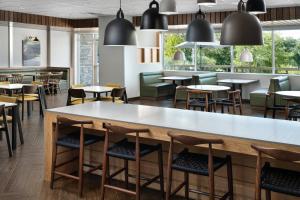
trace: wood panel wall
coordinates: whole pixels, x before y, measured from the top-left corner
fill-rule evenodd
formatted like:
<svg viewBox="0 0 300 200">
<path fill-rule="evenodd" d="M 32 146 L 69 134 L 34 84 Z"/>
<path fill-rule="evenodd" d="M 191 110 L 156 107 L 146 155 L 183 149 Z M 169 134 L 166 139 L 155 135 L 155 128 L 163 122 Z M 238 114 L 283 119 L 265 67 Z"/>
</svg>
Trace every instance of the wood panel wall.
<svg viewBox="0 0 300 200">
<path fill-rule="evenodd" d="M 296 7 L 292 7 L 276 8 L 271 8 L 267 9 L 267 13 L 265 14 L 258 15 L 258 18 L 262 21 L 272 21 L 289 20 L 293 20 L 300 19 L 300 6 Z M 182 25 L 189 24 L 196 17 L 195 13 L 190 13 L 188 14 L 180 14 L 168 16 L 168 19 L 169 25 Z M 214 12 L 206 13 L 206 19 L 211 23 L 215 24 L 222 23 L 226 17 L 235 11 L 227 11 L 225 12 Z M 136 26 L 140 26 L 141 20 L 141 16 L 136 16 L 134 17 L 133 18 L 133 24 Z"/>
<path fill-rule="evenodd" d="M 98 27 L 98 19 L 75 19 L 77 20 L 71 19 L 53 17 L 38 15 L 23 13 L 0 10 L 0 21 L 8 21 L 21 23 L 32 24 L 50 26 L 64 27 L 79 28 L 83 28 Z"/>
</svg>

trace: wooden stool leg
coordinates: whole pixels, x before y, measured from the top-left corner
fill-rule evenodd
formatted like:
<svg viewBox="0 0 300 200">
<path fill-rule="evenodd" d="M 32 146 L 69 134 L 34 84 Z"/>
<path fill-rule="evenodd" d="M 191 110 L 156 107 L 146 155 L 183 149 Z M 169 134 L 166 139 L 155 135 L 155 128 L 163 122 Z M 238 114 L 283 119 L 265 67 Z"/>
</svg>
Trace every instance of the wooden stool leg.
<svg viewBox="0 0 300 200">
<path fill-rule="evenodd" d="M 84 154 L 84 149 L 83 142 L 80 146 L 80 150 L 79 154 L 80 152 L 79 159 L 79 181 L 78 188 L 79 196 L 82 197 L 83 191 L 83 170 Z"/>
<path fill-rule="evenodd" d="M 186 200 L 189 200 L 189 174 L 186 172 L 184 172 L 184 176 L 185 186 L 185 196 Z"/>
<path fill-rule="evenodd" d="M 265 190 L 266 198 L 266 200 L 271 200 L 271 191 L 269 190 Z"/>
<path fill-rule="evenodd" d="M 54 172 L 56 168 L 55 165 L 56 167 L 57 152 L 57 147 L 56 144 L 54 148 L 53 146 L 52 159 L 51 173 L 51 177 L 50 188 L 53 189 L 54 183 L 54 176 L 55 176 Z"/>
<path fill-rule="evenodd" d="M 168 173 L 167 179 L 167 183 L 166 188 L 167 186 L 166 191 L 166 200 L 170 200 L 171 191 L 172 187 L 172 170 L 171 165 L 170 163 L 170 167 L 168 163 L 168 167 L 167 172 L 168 170 L 167 174 Z"/>
<path fill-rule="evenodd" d="M 231 157 L 229 156 L 227 156 L 227 172 L 228 186 L 228 190 L 230 197 L 229 195 L 229 200 L 233 200 L 233 183 L 232 168 L 232 164 Z"/>
<path fill-rule="evenodd" d="M 140 200 L 140 195 L 141 197 L 140 190 L 140 158 L 138 155 L 138 159 L 136 161 L 136 200 Z"/>
<path fill-rule="evenodd" d="M 163 167 L 163 157 L 162 146 L 160 146 L 160 148 L 158 152 L 158 163 L 159 171 L 160 181 L 160 185 L 161 199 L 164 199 L 164 182 Z"/>
<path fill-rule="evenodd" d="M 124 159 L 124 163 L 125 173 L 125 186 L 127 190 L 128 188 L 128 160 Z"/>
<path fill-rule="evenodd" d="M 106 182 L 107 166 L 107 160 L 108 156 L 106 154 L 106 149 L 104 152 L 103 164 L 102 162 L 103 165 L 102 174 L 101 186 L 101 190 L 100 195 L 101 193 L 100 200 L 104 200 L 105 194 L 105 186 Z"/>
</svg>

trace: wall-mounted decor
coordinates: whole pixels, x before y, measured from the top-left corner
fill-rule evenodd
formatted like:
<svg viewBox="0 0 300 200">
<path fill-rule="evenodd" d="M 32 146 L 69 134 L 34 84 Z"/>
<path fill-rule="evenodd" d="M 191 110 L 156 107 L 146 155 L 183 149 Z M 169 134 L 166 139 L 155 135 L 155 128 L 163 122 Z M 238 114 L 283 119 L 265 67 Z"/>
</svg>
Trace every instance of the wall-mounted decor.
<svg viewBox="0 0 300 200">
<path fill-rule="evenodd" d="M 23 52 L 22 56 L 23 60 L 23 66 L 40 66 L 41 62 L 41 53 L 40 42 L 37 37 L 28 37 L 28 38 L 22 41 Z"/>
</svg>

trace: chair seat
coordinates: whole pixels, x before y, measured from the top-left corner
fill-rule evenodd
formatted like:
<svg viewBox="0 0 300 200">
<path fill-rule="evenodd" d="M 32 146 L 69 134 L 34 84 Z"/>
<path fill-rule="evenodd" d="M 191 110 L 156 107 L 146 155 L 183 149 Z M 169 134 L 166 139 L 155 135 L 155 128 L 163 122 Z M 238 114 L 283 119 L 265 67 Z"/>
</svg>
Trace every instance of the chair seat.
<svg viewBox="0 0 300 200">
<path fill-rule="evenodd" d="M 111 147 L 108 149 L 107 154 L 107 155 L 123 159 L 131 160 L 135 160 L 135 144 L 134 142 L 130 142 L 126 139 L 125 139 L 116 143 Z M 140 156 L 142 157 L 159 149 L 160 145 L 154 145 L 140 144 Z"/>
<path fill-rule="evenodd" d="M 27 94 L 25 95 L 24 96 L 24 101 L 35 101 L 39 99 L 38 96 L 38 94 Z M 23 100 L 22 96 L 19 95 L 17 98 L 18 101 L 22 101 Z"/>
<path fill-rule="evenodd" d="M 71 100 L 71 105 L 75 105 L 82 104 L 82 99 L 80 98 L 76 98 L 75 100 L 75 98 Z M 85 103 L 92 102 L 96 101 L 96 98 L 88 98 L 84 99 L 84 101 Z"/>
<path fill-rule="evenodd" d="M 176 170 L 183 171 L 200 175 L 208 176 L 209 175 L 208 170 L 208 156 L 206 155 L 198 154 L 189 152 L 185 150 L 175 156 L 175 158 L 172 163 L 172 168 Z M 214 157 L 213 156 L 214 167 L 214 171 L 218 170 L 221 167 L 227 162 L 226 158 Z"/>
<path fill-rule="evenodd" d="M 234 104 L 233 101 L 234 100 L 226 99 L 222 99 L 217 101 L 218 104 L 232 106 Z M 236 101 L 236 105 L 239 105 L 240 104 L 238 100 Z"/>
<path fill-rule="evenodd" d="M 300 172 L 277 168 L 272 167 L 268 166 L 264 166 L 262 170 L 261 183 L 261 187 L 268 190 L 281 193 L 292 195 L 300 197 Z"/>
<path fill-rule="evenodd" d="M 56 143 L 59 147 L 60 146 L 71 148 L 78 149 L 80 148 L 80 133 L 79 131 L 77 132 L 71 133 L 58 139 Z M 101 136 L 89 134 L 84 134 L 84 146 L 87 146 L 104 140 L 104 136 Z"/>
<path fill-rule="evenodd" d="M 199 99 L 193 99 L 189 101 L 189 106 L 192 107 L 205 107 L 206 105 L 205 100 Z M 208 105 L 210 105 L 214 103 L 213 101 L 209 100 L 208 103 Z"/>
</svg>

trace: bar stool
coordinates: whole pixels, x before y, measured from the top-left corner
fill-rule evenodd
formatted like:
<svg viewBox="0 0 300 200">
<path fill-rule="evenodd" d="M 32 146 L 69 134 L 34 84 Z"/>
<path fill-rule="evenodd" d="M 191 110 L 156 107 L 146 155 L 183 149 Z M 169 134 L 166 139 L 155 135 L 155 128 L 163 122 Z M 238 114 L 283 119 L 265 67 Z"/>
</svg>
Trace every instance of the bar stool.
<svg viewBox="0 0 300 200">
<path fill-rule="evenodd" d="M 253 145 L 250 146 L 258 152 L 256 168 L 255 196 L 255 200 L 261 200 L 261 191 L 263 188 L 266 192 L 266 200 L 271 200 L 271 192 L 281 193 L 297 197 L 300 197 L 300 172 L 281 168 L 271 167 L 270 163 L 266 162 L 262 168 L 262 160 L 263 154 L 282 161 L 291 162 L 291 163 L 300 161 L 300 153 L 293 152 L 277 149 L 264 147 Z"/>
<path fill-rule="evenodd" d="M 50 188 L 53 189 L 55 179 L 55 175 L 68 178 L 74 179 L 78 181 L 78 192 L 81 198 L 82 197 L 83 185 L 83 181 L 84 167 L 91 168 L 85 173 L 90 173 L 102 169 L 102 165 L 93 166 L 93 165 L 84 163 L 84 147 L 91 145 L 104 140 L 104 136 L 84 133 L 88 131 L 84 127 L 84 125 L 90 125 L 94 123 L 91 121 L 77 121 L 62 117 L 57 116 L 57 120 L 56 129 L 54 137 L 53 152 L 51 172 L 51 183 Z M 60 164 L 57 164 L 57 160 L 58 150 L 58 146 L 74 150 L 79 150 L 79 156 L 76 156 L 68 161 L 64 162 Z M 78 159 L 79 157 L 78 175 L 76 176 L 72 174 L 68 174 L 57 170 L 56 169 L 72 162 Z M 75 125 L 81 126 L 79 127 Z M 63 134 L 63 136 L 59 136 Z"/>
<path fill-rule="evenodd" d="M 114 126 L 110 124 L 105 123 L 103 125 L 106 130 L 104 146 L 103 169 L 102 175 L 101 196 L 100 200 L 104 200 L 105 196 L 105 189 L 108 188 L 129 194 L 134 195 L 136 200 L 140 200 L 141 193 L 141 189 L 146 187 L 154 182 L 159 180 L 161 193 L 161 198 L 164 199 L 163 161 L 162 154 L 162 144 L 155 145 L 151 145 L 145 144 L 140 143 L 140 134 L 145 133 L 149 133 L 149 129 L 132 129 L 118 126 Z M 141 177 L 141 158 L 154 152 L 158 152 L 158 163 L 159 175 L 152 178 Z M 124 160 L 124 168 L 117 171 L 110 175 L 109 171 L 107 168 L 109 165 L 109 157 L 118 158 Z M 120 141 L 109 147 L 109 138 L 111 134 L 126 135 L 130 133 L 134 133 L 135 142 L 130 142 L 126 139 Z M 109 180 L 124 171 L 125 173 L 125 188 L 126 189 L 110 185 Z M 129 190 L 128 187 L 128 177 L 135 177 L 136 180 L 135 191 Z M 128 161 L 135 161 L 135 176 L 128 173 Z M 141 180 L 147 181 L 141 185 Z"/>
<path fill-rule="evenodd" d="M 167 133 L 171 138 L 168 161 L 167 187 L 166 200 L 170 200 L 172 196 L 176 194 L 179 190 L 185 187 L 185 198 L 189 200 L 189 192 L 195 193 L 208 196 L 210 200 L 214 200 L 215 198 L 224 199 L 228 198 L 231 200 L 233 199 L 233 186 L 232 169 L 231 156 L 226 156 L 225 158 L 217 157 L 213 156 L 212 145 L 215 144 L 224 144 L 223 140 L 219 139 L 206 139 L 177 134 L 171 133 Z M 214 182 L 214 173 L 224 165 L 227 165 L 228 191 L 223 196 L 215 195 Z M 209 193 L 196 190 L 189 190 L 189 173 L 205 176 L 209 176 Z M 202 144 L 208 144 L 208 155 L 197 154 L 189 152 L 187 148 L 182 151 L 173 158 L 174 140 L 182 144 L 190 146 L 196 146 Z M 184 182 L 179 185 L 172 193 L 171 189 L 172 181 L 172 176 L 173 170 L 184 172 Z"/>
<path fill-rule="evenodd" d="M 216 103 L 215 101 L 211 99 L 212 93 L 213 92 L 204 91 L 192 90 L 188 90 L 187 92 L 186 109 L 191 109 L 192 107 L 195 111 L 197 107 L 198 108 L 199 108 L 203 111 L 204 111 L 208 112 L 212 110 L 211 107 L 213 107 L 215 113 L 216 111 Z"/>
</svg>

